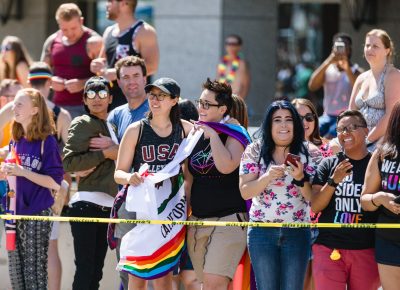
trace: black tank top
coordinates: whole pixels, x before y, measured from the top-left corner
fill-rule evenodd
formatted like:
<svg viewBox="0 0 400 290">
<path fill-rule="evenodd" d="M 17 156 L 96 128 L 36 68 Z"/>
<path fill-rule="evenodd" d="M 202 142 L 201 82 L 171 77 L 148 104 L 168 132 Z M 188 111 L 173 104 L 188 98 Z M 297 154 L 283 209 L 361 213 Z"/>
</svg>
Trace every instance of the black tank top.
<svg viewBox="0 0 400 290">
<path fill-rule="evenodd" d="M 141 120 L 143 128 L 139 142 L 135 149 L 135 155 L 133 161 L 133 169 L 137 172 L 142 164 L 147 163 L 149 166 L 148 173 L 154 173 L 159 171 L 173 159 L 179 146 L 184 136 L 182 126 L 181 124 L 174 125 L 171 134 L 166 137 L 161 137 L 155 133 L 150 125 L 148 118 Z"/>
<path fill-rule="evenodd" d="M 136 34 L 139 29 L 144 23 L 142 20 L 139 20 L 126 32 L 122 35 L 118 36 L 113 36 L 113 32 L 117 26 L 113 25 L 105 40 L 105 49 L 107 64 L 108 68 L 113 68 L 116 62 L 120 59 L 127 56 L 139 56 L 140 58 L 140 53 L 135 50 L 132 44 L 134 41 Z M 127 101 L 117 83 L 117 81 L 113 81 L 112 84 L 111 93 L 113 96 L 113 100 L 111 105 L 110 110 L 121 105 L 125 104 Z"/>
<path fill-rule="evenodd" d="M 223 174 L 219 172 L 215 166 L 211 150 L 210 141 L 202 136 L 189 157 L 189 170 L 193 176 L 193 182 L 191 190 L 191 203 L 193 215 L 199 218 L 221 217 L 240 212 L 246 212 L 246 207 L 245 202 L 242 198 L 239 189 L 239 167 L 230 174 Z M 228 135 L 219 134 L 221 141 L 225 144 Z"/>
<path fill-rule="evenodd" d="M 53 117 L 56 128 L 57 128 L 57 122 L 59 115 L 61 111 L 61 108 L 59 106 L 55 105 L 53 108 Z M 59 151 L 62 156 L 64 145 L 65 145 L 61 138 L 62 137 L 58 137 L 58 133 L 56 132 L 57 133 L 53 136 L 56 138 Z"/>
</svg>

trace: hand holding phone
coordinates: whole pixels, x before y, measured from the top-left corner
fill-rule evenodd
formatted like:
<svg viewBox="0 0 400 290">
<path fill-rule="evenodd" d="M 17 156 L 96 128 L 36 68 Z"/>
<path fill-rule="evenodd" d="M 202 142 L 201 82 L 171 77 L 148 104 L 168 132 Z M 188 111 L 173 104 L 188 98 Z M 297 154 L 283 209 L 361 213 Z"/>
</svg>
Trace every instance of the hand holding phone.
<svg viewBox="0 0 400 290">
<path fill-rule="evenodd" d="M 340 151 L 335 155 L 338 157 L 339 163 L 347 159 L 346 154 L 345 156 L 344 152 Z M 353 170 L 349 169 L 345 172 L 348 173 L 349 173 Z"/>
<path fill-rule="evenodd" d="M 287 157 L 286 158 L 284 163 L 286 166 L 290 166 L 289 162 L 290 163 L 292 164 L 292 165 L 297 167 L 297 165 L 296 161 L 298 162 L 302 161 L 301 160 L 300 156 L 294 154 L 288 153 Z"/>
</svg>

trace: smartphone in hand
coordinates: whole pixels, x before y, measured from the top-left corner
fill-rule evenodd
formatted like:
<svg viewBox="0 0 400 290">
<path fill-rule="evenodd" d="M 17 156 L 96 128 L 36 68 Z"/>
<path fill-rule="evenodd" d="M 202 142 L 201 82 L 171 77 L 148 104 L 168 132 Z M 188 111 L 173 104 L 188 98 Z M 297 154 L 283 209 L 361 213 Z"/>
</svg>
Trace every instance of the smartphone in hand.
<svg viewBox="0 0 400 290">
<path fill-rule="evenodd" d="M 285 160 L 284 164 L 290 167 L 289 162 L 295 166 L 297 165 L 296 161 L 298 162 L 302 161 L 301 160 L 300 156 L 294 154 L 288 153 L 288 154 Z"/>
<path fill-rule="evenodd" d="M 339 163 L 345 160 L 346 158 L 347 160 L 347 158 L 343 151 L 339 151 L 336 155 L 339 161 Z M 349 173 L 353 170 L 350 169 L 345 172 Z"/>
</svg>

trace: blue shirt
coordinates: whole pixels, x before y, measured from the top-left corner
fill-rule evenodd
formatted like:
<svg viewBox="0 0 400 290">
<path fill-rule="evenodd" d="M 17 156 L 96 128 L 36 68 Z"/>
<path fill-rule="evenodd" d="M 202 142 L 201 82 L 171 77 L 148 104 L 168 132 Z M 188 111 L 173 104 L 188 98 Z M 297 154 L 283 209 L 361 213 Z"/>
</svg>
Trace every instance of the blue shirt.
<svg viewBox="0 0 400 290">
<path fill-rule="evenodd" d="M 117 137 L 119 142 L 121 142 L 123 135 L 125 131 L 129 125 L 144 118 L 146 114 L 149 110 L 149 105 L 147 99 L 136 109 L 130 109 L 128 104 L 121 105 L 110 112 L 107 120 L 117 128 Z"/>
</svg>

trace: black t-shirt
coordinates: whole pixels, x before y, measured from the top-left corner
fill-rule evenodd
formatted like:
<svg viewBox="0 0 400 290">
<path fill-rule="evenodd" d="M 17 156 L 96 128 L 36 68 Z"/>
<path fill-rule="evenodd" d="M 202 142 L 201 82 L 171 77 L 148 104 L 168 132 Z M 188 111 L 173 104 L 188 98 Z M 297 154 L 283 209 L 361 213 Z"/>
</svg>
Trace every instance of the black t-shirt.
<svg viewBox="0 0 400 290">
<path fill-rule="evenodd" d="M 380 190 L 382 191 L 391 193 L 397 196 L 400 195 L 400 158 L 394 159 L 384 158 L 383 161 L 379 161 L 378 165 L 380 169 L 381 182 L 381 186 Z M 387 209 L 382 205 L 378 210 L 379 215 L 378 219 L 378 223 L 391 223 L 396 224 L 400 223 L 400 216 L 393 213 Z M 387 239 L 391 241 L 400 242 L 400 229 L 376 229 L 376 234 L 381 237 Z"/>
<path fill-rule="evenodd" d="M 370 152 L 368 155 L 360 160 L 353 160 L 348 158 L 353 167 L 352 174 L 346 177 L 337 187 L 327 207 L 322 211 L 318 221 L 322 223 L 343 223 L 347 224 L 368 223 L 375 223 L 377 219 L 377 212 L 366 212 L 362 210 L 360 198 L 366 169 L 371 156 Z M 374 247 L 374 229 L 359 229 L 351 228 L 347 229 L 331 228 L 319 228 L 319 234 L 316 243 L 324 245 L 331 248 L 346 249 L 365 249 Z M 332 176 L 335 169 L 339 161 L 335 155 L 322 161 L 318 167 L 316 174 L 313 181 L 313 185 L 324 185 L 329 177 Z"/>
<path fill-rule="evenodd" d="M 210 141 L 202 136 L 189 157 L 189 169 L 193 177 L 193 182 L 191 190 L 191 203 L 193 215 L 199 218 L 221 217 L 240 212 L 246 212 L 246 207 L 245 202 L 242 198 L 239 189 L 239 175 L 238 173 L 239 167 L 230 174 L 223 174 L 219 172 L 215 166 L 211 150 Z M 222 142 L 225 143 L 227 139 L 227 135 L 221 134 L 219 136 Z"/>
<path fill-rule="evenodd" d="M 107 63 L 108 68 L 114 68 L 116 62 L 120 59 L 127 56 L 139 56 L 140 58 L 140 53 L 135 50 L 132 44 L 134 40 L 136 34 L 139 29 L 144 23 L 142 20 L 138 20 L 127 32 L 117 37 L 113 35 L 113 31 L 116 27 L 116 25 L 112 26 L 109 32 L 106 37 L 105 42 L 105 51 Z M 110 110 L 126 103 L 127 101 L 120 88 L 118 85 L 117 81 L 113 81 L 110 93 L 113 97 L 112 103 L 110 107 Z"/>
</svg>

